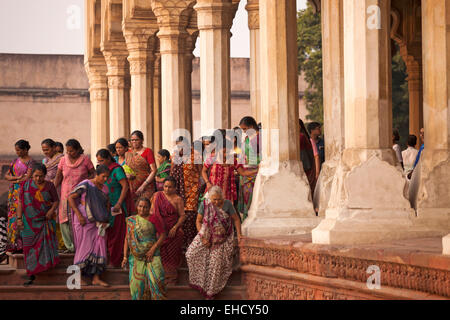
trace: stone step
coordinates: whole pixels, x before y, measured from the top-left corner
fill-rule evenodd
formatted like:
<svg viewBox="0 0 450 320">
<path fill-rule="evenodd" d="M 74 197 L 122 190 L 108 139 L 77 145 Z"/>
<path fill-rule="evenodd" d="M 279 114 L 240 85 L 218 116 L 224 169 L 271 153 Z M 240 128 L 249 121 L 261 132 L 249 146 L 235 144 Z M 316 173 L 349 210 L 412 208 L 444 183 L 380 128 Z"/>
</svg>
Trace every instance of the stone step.
<svg viewBox="0 0 450 320">
<path fill-rule="evenodd" d="M 25 269 L 24 255 L 22 254 L 13 254 L 7 253 L 9 257 L 9 266 L 13 268 L 20 269 Z M 62 268 L 66 269 L 68 266 L 73 265 L 74 259 L 74 254 L 59 254 L 60 261 L 56 268 Z"/>
<path fill-rule="evenodd" d="M 27 287 L 21 286 L 13 286 L 0 286 L 0 300 L 127 300 L 131 299 L 130 294 L 129 287 L 124 285 L 112 286 L 108 288 L 104 288 L 99 286 L 90 286 L 84 287 L 80 290 L 70 290 L 65 286 L 58 285 L 50 286 L 43 286 L 35 285 Z M 202 300 L 203 298 L 200 293 L 187 286 L 169 286 L 167 295 L 169 300 Z M 243 285 L 238 287 L 227 287 L 215 298 L 218 300 L 246 300 L 246 291 Z"/>
<path fill-rule="evenodd" d="M 67 281 L 67 279 L 74 273 L 68 274 L 65 268 L 54 268 L 52 269 L 38 274 L 34 283 L 36 285 L 64 285 Z M 7 285 L 22 285 L 26 280 L 26 269 L 16 269 L 9 266 L 0 266 L 0 286 Z M 129 271 L 121 269 L 107 268 L 102 277 L 105 281 L 112 285 L 128 285 L 129 281 Z M 187 268 L 180 268 L 178 272 L 178 278 L 177 285 L 189 285 L 189 272 Z M 233 272 L 228 281 L 227 286 L 240 286 L 242 283 L 242 272 L 239 270 Z"/>
</svg>

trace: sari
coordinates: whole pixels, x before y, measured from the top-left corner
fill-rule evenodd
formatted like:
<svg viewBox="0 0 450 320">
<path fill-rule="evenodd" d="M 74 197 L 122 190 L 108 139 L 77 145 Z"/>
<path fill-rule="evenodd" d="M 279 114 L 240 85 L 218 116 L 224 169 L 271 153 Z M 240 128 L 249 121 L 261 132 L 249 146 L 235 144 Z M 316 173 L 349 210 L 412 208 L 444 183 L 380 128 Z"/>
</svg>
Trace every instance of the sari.
<svg viewBox="0 0 450 320">
<path fill-rule="evenodd" d="M 191 162 L 183 165 L 183 172 L 185 196 L 185 202 L 184 210 L 185 208 L 186 219 L 183 225 L 183 229 L 185 236 L 185 246 L 187 249 L 197 234 L 196 223 L 198 205 L 199 201 L 200 175 L 201 169 L 201 165 L 195 164 L 194 159 L 195 161 L 194 151 L 191 154 Z"/>
<path fill-rule="evenodd" d="M 173 282 L 177 280 L 178 268 L 180 267 L 182 260 L 182 247 L 184 240 L 184 235 L 182 228 L 178 228 L 177 232 L 173 238 L 167 237 L 163 243 L 160 250 L 162 262 L 164 267 L 166 278 L 169 282 Z M 179 217 L 178 210 L 172 205 L 163 192 L 158 192 L 154 195 L 153 214 L 161 221 L 163 221 L 164 227 L 168 234 L 171 229 L 178 221 Z"/>
<path fill-rule="evenodd" d="M 244 221 L 247 217 L 252 201 L 253 190 L 257 175 L 258 174 L 253 175 L 244 177 L 245 176 L 239 176 L 239 192 L 237 208 L 243 215 Z M 251 140 L 248 136 L 245 140 L 244 157 L 245 165 L 243 166 L 247 169 L 253 169 L 257 168 L 260 162 L 259 149 L 259 134 L 258 134 L 251 138 Z"/>
<path fill-rule="evenodd" d="M 152 217 L 148 220 L 136 215 L 127 218 L 126 222 L 127 230 L 127 240 L 131 253 L 128 258 L 129 266 L 129 279 L 131 296 L 133 300 L 166 300 L 166 290 L 164 282 L 164 271 L 159 248 L 155 252 L 152 261 L 148 262 L 145 255 L 157 241 L 156 232 L 160 233 L 164 233 L 163 224 Z"/>
<path fill-rule="evenodd" d="M 47 170 L 47 174 L 46 175 L 45 180 L 52 182 L 54 182 L 55 177 L 56 177 L 58 166 L 60 161 L 64 156 L 65 155 L 61 153 L 57 153 L 51 159 L 47 157 L 42 160 L 42 163 L 46 166 Z M 58 247 L 61 251 L 65 248 L 59 224 L 58 222 L 56 225 L 56 235 L 58 243 Z M 61 187 L 56 188 L 59 196 L 61 192 Z M 57 223 L 58 221 L 58 213 L 57 211 Z"/>
<path fill-rule="evenodd" d="M 166 179 L 164 178 L 168 178 L 170 176 L 171 164 L 169 160 L 166 160 L 159 166 L 157 170 L 156 177 Z M 163 187 L 164 183 L 162 182 L 156 182 L 156 190 L 159 191 L 163 191 Z"/>
<path fill-rule="evenodd" d="M 53 203 L 58 201 L 58 197 L 56 189 L 52 183 L 48 181 L 41 187 L 37 186 L 31 179 L 24 183 L 20 193 L 20 199 L 23 210 L 23 222 L 24 228 L 22 232 L 24 257 L 26 269 L 29 276 L 40 273 L 56 266 L 59 262 L 58 250 L 58 245 L 55 232 L 56 226 L 55 220 L 47 220 L 46 215 Z"/>
<path fill-rule="evenodd" d="M 131 151 L 126 153 L 126 164 L 134 171 L 136 175 L 134 179 L 129 180 L 130 190 L 131 196 L 134 203 L 138 197 L 136 192 L 139 188 L 145 181 L 151 173 L 151 168 L 147 160 L 138 153 L 133 151 Z M 154 183 L 150 183 L 145 189 L 142 195 L 143 196 L 149 199 L 151 199 L 155 189 Z"/>
<path fill-rule="evenodd" d="M 186 258 L 189 270 L 189 282 L 191 287 L 199 291 L 206 299 L 211 299 L 221 291 L 226 285 L 228 280 L 232 273 L 235 238 L 232 225 L 231 215 L 235 213 L 232 203 L 226 199 L 223 208 L 215 207 L 207 198 L 203 203 L 203 207 L 199 212 L 200 215 L 204 211 L 203 218 L 203 222 L 201 230 L 187 250 L 186 254 Z M 201 240 L 207 238 L 211 244 L 210 248 L 206 247 Z"/>
<path fill-rule="evenodd" d="M 7 237 L 7 252 L 16 252 L 21 251 L 23 247 L 22 242 L 21 234 L 17 227 L 17 218 L 16 214 L 19 201 L 19 193 L 21 185 L 20 183 L 11 183 L 9 188 L 8 197 L 8 214 Z M 11 163 L 9 170 L 10 175 L 17 177 L 21 176 L 26 175 L 31 168 L 35 161 L 31 159 L 26 163 L 24 163 L 18 158 Z"/>
<path fill-rule="evenodd" d="M 92 217 L 101 217 L 107 221 L 109 217 L 105 212 L 107 213 L 108 194 L 108 188 L 104 185 L 103 190 L 99 190 L 90 180 L 85 180 L 74 189 L 72 193 L 78 193 L 81 197 L 76 199 L 77 207 L 87 222 L 84 226 L 81 225 L 76 214 L 71 211 L 71 217 L 73 229 L 73 235 L 75 250 L 74 264 L 78 265 L 84 276 L 91 276 L 103 273 L 106 267 L 107 256 L 106 235 L 102 235 L 98 227 L 97 221 L 92 221 Z"/>
<path fill-rule="evenodd" d="M 109 262 L 115 267 L 119 267 L 123 258 L 123 250 L 126 233 L 126 224 L 125 220 L 128 212 L 126 204 L 126 199 L 121 206 L 122 213 L 115 216 L 110 215 L 109 223 L 110 225 L 107 231 L 107 242 Z M 120 198 L 122 191 L 122 187 L 120 183 L 123 179 L 127 179 L 123 169 L 118 163 L 113 163 L 108 167 L 111 173 L 105 185 L 108 187 L 109 192 L 108 194 L 111 207 L 115 206 Z"/>
<path fill-rule="evenodd" d="M 309 183 L 311 191 L 312 196 L 314 196 L 314 192 L 317 180 L 316 179 L 316 174 L 314 154 L 313 148 L 310 140 L 302 133 L 300 133 L 300 157 L 303 164 L 303 167 Z"/>
<path fill-rule="evenodd" d="M 235 177 L 235 170 L 240 169 L 238 168 L 243 166 L 239 164 L 234 159 L 234 164 L 219 163 L 214 157 L 209 157 L 206 161 L 204 165 L 206 169 L 210 170 L 209 179 L 212 185 L 218 186 L 223 190 L 224 198 L 229 200 L 233 202 L 237 200 L 237 191 Z"/>
</svg>

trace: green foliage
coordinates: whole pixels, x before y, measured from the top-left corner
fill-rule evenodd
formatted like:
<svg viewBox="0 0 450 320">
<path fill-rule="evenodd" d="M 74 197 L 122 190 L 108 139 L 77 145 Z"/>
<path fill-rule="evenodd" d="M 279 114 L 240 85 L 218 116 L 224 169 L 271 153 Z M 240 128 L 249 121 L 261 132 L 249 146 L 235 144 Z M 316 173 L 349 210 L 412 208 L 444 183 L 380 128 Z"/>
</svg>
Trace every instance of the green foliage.
<svg viewBox="0 0 450 320">
<path fill-rule="evenodd" d="M 297 17 L 297 27 L 298 63 L 299 73 L 304 73 L 305 80 L 308 84 L 304 97 L 306 103 L 306 107 L 309 113 L 307 120 L 323 123 L 323 93 L 322 70 L 322 50 L 321 27 L 321 19 L 320 14 L 316 14 L 309 3 L 307 9 L 299 11 Z"/>
</svg>

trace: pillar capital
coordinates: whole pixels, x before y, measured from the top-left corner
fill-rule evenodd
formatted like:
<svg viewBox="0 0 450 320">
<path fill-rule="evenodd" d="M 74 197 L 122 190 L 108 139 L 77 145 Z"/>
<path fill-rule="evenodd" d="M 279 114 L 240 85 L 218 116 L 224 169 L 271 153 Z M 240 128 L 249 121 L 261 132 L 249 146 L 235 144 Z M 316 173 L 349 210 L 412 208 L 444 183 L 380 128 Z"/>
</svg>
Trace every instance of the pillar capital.
<svg viewBox="0 0 450 320">
<path fill-rule="evenodd" d="M 248 12 L 248 25 L 250 30 L 260 29 L 259 18 L 259 0 L 248 0 L 247 3 L 246 7 L 245 7 Z"/>
<path fill-rule="evenodd" d="M 198 17 L 198 26 L 199 30 L 221 29 L 225 29 L 229 30 L 231 28 L 233 21 L 239 2 L 240 1 L 222 0 L 198 0 L 194 8 L 196 10 Z"/>
</svg>

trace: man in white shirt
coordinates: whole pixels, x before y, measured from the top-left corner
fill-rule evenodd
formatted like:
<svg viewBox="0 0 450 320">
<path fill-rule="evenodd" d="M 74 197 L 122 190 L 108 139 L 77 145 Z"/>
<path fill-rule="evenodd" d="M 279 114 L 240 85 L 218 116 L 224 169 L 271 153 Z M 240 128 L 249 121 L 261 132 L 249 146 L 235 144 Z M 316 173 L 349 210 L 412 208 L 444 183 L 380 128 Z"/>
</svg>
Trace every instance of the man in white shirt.
<svg viewBox="0 0 450 320">
<path fill-rule="evenodd" d="M 417 144 L 417 137 L 414 135 L 409 135 L 408 142 L 407 141 L 408 147 L 408 148 L 402 152 L 402 155 L 404 167 L 404 172 L 405 176 L 409 176 L 407 175 L 412 172 L 414 168 L 414 164 L 418 154 L 418 150 L 415 148 Z"/>
</svg>

